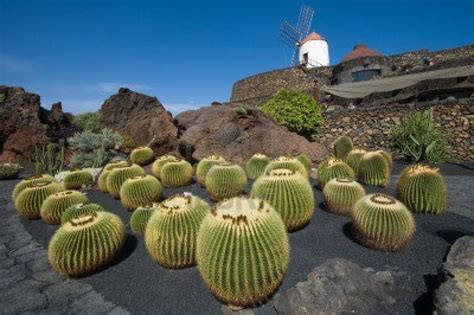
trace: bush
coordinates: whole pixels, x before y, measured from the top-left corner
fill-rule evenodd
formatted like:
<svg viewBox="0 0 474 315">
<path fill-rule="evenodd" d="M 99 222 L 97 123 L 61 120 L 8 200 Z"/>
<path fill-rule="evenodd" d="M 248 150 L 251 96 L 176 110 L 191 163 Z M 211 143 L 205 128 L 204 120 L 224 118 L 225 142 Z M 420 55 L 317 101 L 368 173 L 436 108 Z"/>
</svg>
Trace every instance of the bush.
<svg viewBox="0 0 474 315">
<path fill-rule="evenodd" d="M 76 134 L 68 139 L 70 145 L 76 152 L 72 158 L 70 163 L 72 167 L 100 167 L 106 164 L 113 157 L 117 155 L 116 148 L 120 146 L 122 142 L 122 136 L 109 129 L 102 129 L 100 133 L 95 133 L 89 130 Z"/>
<path fill-rule="evenodd" d="M 3 163 L 1 164 L 0 165 L 0 180 L 17 179 L 22 166 L 16 163 Z"/>
<path fill-rule="evenodd" d="M 34 165 L 36 174 L 49 174 L 53 176 L 62 171 L 64 166 L 64 148 L 58 148 L 54 143 L 49 143 L 48 145 L 42 146 L 37 146 L 34 151 L 31 158 Z"/>
<path fill-rule="evenodd" d="M 239 107 L 234 108 L 234 111 L 238 117 L 239 118 L 243 118 L 248 116 L 249 115 L 247 110 L 243 107 L 239 106 Z"/>
<path fill-rule="evenodd" d="M 436 126 L 433 116 L 433 111 L 430 109 L 423 112 L 413 112 L 403 117 L 400 123 L 392 128 L 391 133 L 392 139 L 391 144 L 394 150 L 398 153 L 404 155 L 405 159 L 410 162 L 421 162 L 426 161 L 434 163 L 441 163 L 448 159 L 449 147 L 445 131 L 440 127 Z"/>
<path fill-rule="evenodd" d="M 85 112 L 87 113 L 80 114 L 74 117 L 73 123 L 84 131 L 100 132 L 102 128 L 101 120 L 101 116 L 99 112 Z"/>
<path fill-rule="evenodd" d="M 3 104 L 6 98 L 6 95 L 4 93 L 0 93 L 0 105 L 2 102 Z"/>
<path fill-rule="evenodd" d="M 321 114 L 319 105 L 306 93 L 295 91 L 282 90 L 269 100 L 259 106 L 262 111 L 282 125 L 286 127 L 291 131 L 307 137 L 320 133 L 324 120 Z"/>
</svg>

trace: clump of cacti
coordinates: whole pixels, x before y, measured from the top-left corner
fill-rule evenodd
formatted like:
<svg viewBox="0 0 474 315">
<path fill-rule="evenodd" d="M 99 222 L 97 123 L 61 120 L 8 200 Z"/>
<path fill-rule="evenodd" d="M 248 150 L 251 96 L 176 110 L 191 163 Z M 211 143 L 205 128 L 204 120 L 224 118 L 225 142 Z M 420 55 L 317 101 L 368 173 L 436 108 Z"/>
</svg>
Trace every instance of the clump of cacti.
<svg viewBox="0 0 474 315">
<path fill-rule="evenodd" d="M 288 157 L 284 156 L 281 156 L 271 161 L 270 162 L 265 169 L 265 173 L 273 169 L 277 169 L 284 168 L 292 170 L 301 173 L 303 176 L 308 177 L 309 175 L 308 171 L 307 171 L 305 166 L 298 160 L 295 158 Z"/>
<path fill-rule="evenodd" d="M 348 154 L 345 159 L 345 163 L 351 167 L 354 171 L 354 172 L 357 177 L 360 162 L 362 158 L 362 156 L 366 154 L 368 152 L 365 150 L 356 148 L 356 149 L 351 150 Z"/>
<path fill-rule="evenodd" d="M 351 138 L 347 136 L 344 135 L 339 137 L 334 141 L 333 146 L 334 153 L 335 157 L 344 160 L 352 149 L 353 149 L 353 143 Z"/>
<path fill-rule="evenodd" d="M 258 303 L 274 292 L 280 285 L 289 263 L 289 242 L 285 226 L 280 216 L 271 205 L 260 199 L 251 199 L 236 197 L 220 203 L 206 216 L 201 225 L 197 240 L 197 251 L 196 256 L 199 271 L 210 291 L 222 301 L 232 306 L 243 307 Z"/>
<path fill-rule="evenodd" d="M 174 188 L 180 187 L 188 185 L 192 182 L 193 176 L 193 168 L 191 164 L 185 160 L 176 158 L 173 160 L 168 161 L 162 168 L 160 178 L 162 183 L 165 187 Z"/>
<path fill-rule="evenodd" d="M 64 178 L 64 185 L 66 189 L 79 189 L 84 186 L 90 185 L 93 181 L 93 177 L 91 173 L 89 171 L 85 170 L 74 170 L 67 174 Z"/>
<path fill-rule="evenodd" d="M 377 150 L 373 152 L 375 152 L 381 154 L 386 160 L 389 166 L 389 169 L 392 170 L 393 165 L 393 161 L 391 153 L 387 151 L 383 150 Z"/>
<path fill-rule="evenodd" d="M 363 187 L 357 182 L 353 180 L 342 178 L 336 178 L 329 181 L 324 187 L 323 192 L 325 204 L 327 210 L 336 214 L 345 215 L 350 215 L 352 211 L 354 204 L 361 198 L 365 195 L 365 191 Z"/>
<path fill-rule="evenodd" d="M 12 199 L 15 203 L 15 201 L 17 197 L 23 189 L 25 189 L 28 185 L 29 184 L 36 182 L 46 182 L 44 181 L 50 182 L 54 182 L 55 180 L 51 175 L 47 174 L 41 174 L 39 175 L 35 175 L 28 178 L 20 181 L 14 188 L 13 192 L 12 193 Z"/>
<path fill-rule="evenodd" d="M 378 186 L 384 187 L 389 184 L 390 178 L 390 168 L 386 158 L 382 154 L 375 152 L 369 152 L 363 155 L 359 164 L 358 177 L 359 181 L 367 185 Z"/>
<path fill-rule="evenodd" d="M 295 231 L 306 225 L 312 218 L 314 211 L 314 196 L 313 191 L 308 179 L 299 173 L 288 169 L 273 169 L 258 178 L 255 182 L 250 193 L 252 198 L 258 198 L 266 201 L 280 214 L 289 232 L 290 231 Z"/>
<path fill-rule="evenodd" d="M 154 203 L 147 205 L 138 207 L 132 214 L 130 217 L 130 227 L 133 233 L 140 234 L 144 234 L 147 225 L 149 220 L 154 212 L 158 207 L 158 204 Z"/>
<path fill-rule="evenodd" d="M 247 174 L 250 179 L 256 179 L 264 173 L 266 167 L 270 161 L 270 158 L 264 154 L 256 153 L 258 154 L 255 154 L 250 158 L 246 164 L 246 170 Z"/>
<path fill-rule="evenodd" d="M 219 200 L 239 195 L 244 191 L 247 184 L 247 177 L 245 171 L 238 164 L 225 163 L 213 166 L 209 171 L 206 177 L 206 188 L 210 197 L 215 200 Z"/>
<path fill-rule="evenodd" d="M 28 219 L 37 219 L 41 218 L 41 207 L 44 201 L 49 196 L 58 192 L 65 190 L 64 186 L 56 182 L 48 180 L 42 181 L 36 181 L 28 183 L 24 189 L 20 192 L 15 201 L 15 206 L 18 212 L 23 216 Z"/>
<path fill-rule="evenodd" d="M 170 161 L 176 160 L 176 157 L 172 155 L 164 155 L 157 158 L 152 165 L 152 173 L 155 177 L 160 178 L 161 176 L 161 171 L 164 165 Z"/>
<path fill-rule="evenodd" d="M 305 154 L 298 154 L 300 155 L 296 156 L 296 159 L 302 163 L 305 167 L 308 173 L 309 174 L 311 170 L 312 164 L 312 162 L 310 158 Z"/>
<path fill-rule="evenodd" d="M 201 186 L 205 187 L 205 179 L 207 174 L 211 167 L 215 165 L 224 163 L 226 161 L 223 157 L 215 155 L 211 155 L 200 160 L 198 164 L 197 163 L 196 174 L 196 178 L 198 182 Z"/>
<path fill-rule="evenodd" d="M 351 214 L 352 220 L 352 227 L 354 235 L 360 242 L 368 247 L 384 251 L 397 251 L 403 249 L 411 239 L 415 230 L 415 222 L 413 216 L 403 203 L 390 196 L 382 194 L 371 194 L 360 199 L 356 203 Z"/>
<path fill-rule="evenodd" d="M 145 232 L 145 245 L 151 257 L 164 267 L 174 269 L 184 268 L 195 265 L 196 241 L 198 231 L 201 223 L 205 216 L 209 213 L 210 207 L 206 202 L 199 198 L 186 193 L 173 196 L 160 203 L 158 207 L 149 220 Z"/>
<path fill-rule="evenodd" d="M 78 218 L 82 216 L 92 214 L 98 212 L 102 212 L 106 210 L 100 205 L 92 203 L 87 204 L 83 203 L 79 204 L 76 204 L 66 209 L 63 213 L 61 217 L 61 226 L 72 219 Z"/>
<path fill-rule="evenodd" d="M 138 147 L 134 149 L 133 149 L 130 154 L 130 161 L 140 166 L 143 166 L 149 164 L 154 158 L 154 154 L 153 150 L 149 147 Z"/>
<path fill-rule="evenodd" d="M 48 249 L 48 255 L 49 261 L 54 270 L 60 273 L 73 277 L 79 277 L 88 275 L 98 271 L 114 260 L 121 251 L 125 241 L 125 226 L 119 217 L 111 213 L 105 212 L 96 212 L 71 219 L 58 229 L 51 239 Z"/>
<path fill-rule="evenodd" d="M 121 165 L 113 168 L 107 176 L 107 189 L 110 194 L 115 198 L 120 198 L 120 190 L 123 184 L 126 180 L 135 176 L 142 175 L 146 172 L 139 166 L 137 164 L 127 163 L 128 164 Z"/>
<path fill-rule="evenodd" d="M 406 167 L 402 172 L 397 183 L 397 198 L 407 206 L 412 211 L 418 213 L 438 214 L 444 212 L 447 206 L 447 188 L 443 178 L 439 171 L 439 169 L 420 164 L 417 164 Z"/>
<path fill-rule="evenodd" d="M 326 184 L 328 182 L 332 179 L 337 178 L 355 179 L 355 175 L 353 169 L 341 160 L 341 159 L 330 157 L 324 161 L 318 166 L 316 175 L 319 188 L 322 190 Z"/>
<path fill-rule="evenodd" d="M 139 175 L 134 177 L 127 179 L 123 184 L 120 191 L 120 196 L 121 202 L 124 208 L 131 211 L 135 210 L 137 207 L 141 206 L 146 205 L 152 202 L 158 201 L 161 195 L 162 191 L 162 187 L 158 179 L 150 175 Z"/>
<path fill-rule="evenodd" d="M 53 225 L 57 225 L 61 223 L 61 218 L 66 209 L 74 205 L 79 204 L 86 203 L 88 199 L 85 194 L 78 191 L 70 190 L 64 191 L 52 194 L 47 197 L 42 204 L 40 213 L 41 217 L 45 223 Z"/>
<path fill-rule="evenodd" d="M 125 161 L 113 161 L 109 163 L 108 163 L 103 169 L 98 179 L 98 186 L 99 190 L 105 193 L 107 193 L 108 192 L 107 187 L 107 177 L 114 168 L 125 165 L 128 163 Z"/>
</svg>

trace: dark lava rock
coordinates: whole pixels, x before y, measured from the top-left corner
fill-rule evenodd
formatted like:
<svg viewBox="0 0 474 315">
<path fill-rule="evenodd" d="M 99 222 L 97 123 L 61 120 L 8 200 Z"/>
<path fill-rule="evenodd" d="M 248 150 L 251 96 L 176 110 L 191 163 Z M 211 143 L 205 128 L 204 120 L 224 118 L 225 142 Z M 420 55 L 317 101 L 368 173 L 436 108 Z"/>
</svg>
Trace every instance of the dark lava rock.
<svg viewBox="0 0 474 315">
<path fill-rule="evenodd" d="M 284 292 L 275 299 L 274 306 L 278 314 L 384 314 L 391 313 L 391 305 L 395 303 L 395 294 L 394 281 L 390 272 L 386 271 L 376 273 L 365 271 L 356 264 L 342 258 L 335 258 L 328 260 L 320 266 L 315 268 L 308 276 L 307 281 L 300 282 L 294 287 Z"/>
<path fill-rule="evenodd" d="M 452 246 L 447 256 L 445 264 L 443 263 L 438 273 L 440 280 L 442 283 L 435 293 L 434 303 L 435 307 L 435 314 L 441 315 L 460 314 L 474 314 L 474 236 L 465 236 L 458 239 Z"/>
<path fill-rule="evenodd" d="M 300 153 L 306 154 L 314 161 L 321 161 L 326 153 L 325 149 L 317 143 L 309 141 L 305 138 L 289 131 L 255 108 L 247 108 L 248 116 L 239 118 L 232 107 L 225 105 L 221 106 L 210 106 L 181 113 L 175 117 L 175 124 L 178 128 L 180 135 L 178 146 L 179 153 L 188 160 L 195 161 L 216 153 L 236 163 L 243 164 L 255 153 L 263 153 L 273 157 L 284 155 L 296 155 Z"/>
<path fill-rule="evenodd" d="M 174 125 L 172 115 L 163 106 L 157 98 L 138 93 L 126 88 L 120 88 L 118 92 L 106 100 L 102 106 L 101 113 L 103 125 L 123 135 L 127 134 L 132 137 L 137 145 L 146 145 L 151 141 L 150 147 L 158 154 L 164 154 L 174 150 L 176 148 L 177 136 L 177 129 Z"/>
</svg>

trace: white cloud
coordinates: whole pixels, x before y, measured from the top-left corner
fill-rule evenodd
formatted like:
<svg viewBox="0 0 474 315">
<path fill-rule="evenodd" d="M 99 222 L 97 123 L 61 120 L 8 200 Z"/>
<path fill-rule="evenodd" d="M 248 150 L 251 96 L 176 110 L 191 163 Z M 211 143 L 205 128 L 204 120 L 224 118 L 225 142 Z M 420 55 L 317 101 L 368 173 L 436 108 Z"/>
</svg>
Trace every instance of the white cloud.
<svg viewBox="0 0 474 315">
<path fill-rule="evenodd" d="M 112 94 L 117 92 L 120 87 L 125 87 L 138 92 L 149 90 L 150 88 L 149 86 L 141 84 L 128 83 L 110 82 L 101 82 L 97 84 L 92 86 L 87 87 L 89 90 L 102 93 Z"/>
<path fill-rule="evenodd" d="M 12 73 L 27 72 L 34 70 L 36 66 L 33 62 L 26 60 L 2 54 L 0 54 L 0 70 L 8 73 Z"/>
</svg>

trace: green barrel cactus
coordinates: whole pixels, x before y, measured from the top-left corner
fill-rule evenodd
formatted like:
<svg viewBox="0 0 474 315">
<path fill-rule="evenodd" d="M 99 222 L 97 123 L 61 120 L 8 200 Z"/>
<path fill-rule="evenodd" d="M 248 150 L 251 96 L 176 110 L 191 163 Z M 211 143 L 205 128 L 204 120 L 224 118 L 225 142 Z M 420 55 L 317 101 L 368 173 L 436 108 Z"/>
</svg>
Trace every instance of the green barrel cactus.
<svg viewBox="0 0 474 315">
<path fill-rule="evenodd" d="M 351 138 L 347 136 L 344 135 L 339 137 L 334 141 L 333 145 L 333 149 L 335 157 L 344 160 L 352 149 L 353 149 L 353 143 Z"/>
<path fill-rule="evenodd" d="M 176 188 L 188 185 L 192 183 L 193 177 L 193 168 L 191 164 L 185 160 L 176 158 L 173 160 L 168 161 L 162 168 L 160 178 L 162 183 L 165 187 L 172 188 Z"/>
<path fill-rule="evenodd" d="M 410 242 L 415 230 L 415 222 L 413 216 L 403 203 L 390 196 L 383 194 L 371 194 L 360 199 L 356 203 L 351 214 L 352 220 L 352 227 L 354 235 L 361 243 L 371 248 L 386 251 L 398 251 L 404 248 Z"/>
<path fill-rule="evenodd" d="M 386 160 L 389 166 L 389 169 L 392 170 L 393 166 L 393 161 L 391 153 L 388 152 L 384 150 L 377 150 L 373 152 L 375 152 L 381 154 Z"/>
<path fill-rule="evenodd" d="M 284 156 L 282 156 L 273 160 L 269 163 L 265 169 L 265 173 L 273 169 L 279 169 L 284 168 L 301 173 L 303 176 L 308 177 L 309 175 L 308 171 L 307 171 L 305 166 L 298 160 L 296 158 L 292 158 Z"/>
<path fill-rule="evenodd" d="M 144 234 L 147 225 L 149 220 L 154 212 L 158 207 L 158 204 L 154 203 L 147 205 L 138 207 L 132 214 L 130 217 L 130 227 L 133 233 L 138 234 Z"/>
<path fill-rule="evenodd" d="M 47 197 L 51 195 L 65 190 L 63 185 L 56 182 L 53 182 L 48 179 L 44 181 L 36 181 L 28 183 L 24 189 L 20 192 L 15 201 L 15 206 L 18 212 L 23 216 L 28 219 L 37 219 L 41 218 L 41 207 L 44 201 Z"/>
<path fill-rule="evenodd" d="M 354 171 L 354 172 L 357 177 L 358 173 L 359 165 L 363 155 L 364 155 L 368 152 L 365 150 L 356 148 L 356 149 L 351 150 L 348 154 L 345 159 L 345 163 L 351 167 Z"/>
<path fill-rule="evenodd" d="M 418 213 L 439 214 L 445 211 L 447 207 L 447 188 L 443 178 L 439 171 L 439 169 L 419 164 L 406 167 L 402 172 L 397 183 L 397 198 L 407 206 L 412 211 Z"/>
<path fill-rule="evenodd" d="M 123 247 L 126 237 L 124 224 L 119 217 L 111 213 L 105 212 L 96 212 L 71 219 L 59 228 L 51 238 L 48 249 L 48 255 L 49 261 L 54 270 L 62 274 L 72 277 L 80 277 L 92 274 L 102 269 L 116 258 L 120 253 Z"/>
<path fill-rule="evenodd" d="M 318 166 L 316 175 L 317 177 L 318 187 L 322 190 L 326 184 L 326 183 L 335 178 L 343 178 L 353 180 L 355 179 L 355 175 L 353 169 L 341 160 L 341 159 L 330 157 L 324 161 Z"/>
<path fill-rule="evenodd" d="M 353 180 L 342 178 L 336 178 L 329 181 L 324 187 L 323 192 L 326 208 L 329 211 L 336 214 L 350 216 L 353 209 L 354 204 L 361 198 L 365 195 L 365 191 L 363 187 L 357 182 Z"/>
<path fill-rule="evenodd" d="M 71 190 L 67 190 L 61 192 L 55 193 L 48 196 L 44 201 L 41 207 L 40 213 L 41 217 L 45 223 L 52 225 L 59 225 L 61 222 L 61 218 L 64 212 L 70 207 L 74 205 L 79 204 L 85 203 L 89 200 L 86 195 L 78 191 Z"/>
<path fill-rule="evenodd" d="M 224 163 L 225 159 L 219 156 L 215 155 L 211 155 L 200 160 L 198 164 L 197 163 L 196 174 L 196 178 L 199 184 L 203 187 L 205 187 L 205 179 L 207 174 L 211 167 L 215 165 Z"/>
<path fill-rule="evenodd" d="M 296 159 L 302 163 L 305 167 L 308 173 L 309 174 L 310 174 L 312 165 L 312 161 L 311 160 L 307 155 L 303 154 L 298 154 L 300 155 L 296 156 Z"/>
<path fill-rule="evenodd" d="M 210 291 L 220 300 L 232 306 L 242 307 L 254 305 L 273 293 L 279 286 L 287 269 L 289 261 L 289 243 L 286 228 L 280 216 L 271 205 L 260 199 L 250 199 L 239 197 L 235 197 L 220 203 L 204 218 L 198 233 L 196 258 L 199 271 Z"/>
<path fill-rule="evenodd" d="M 131 162 L 140 166 L 144 166 L 149 164 L 154 158 L 154 153 L 152 149 L 148 147 L 137 147 L 131 151 L 130 156 L 129 158 Z"/>
<path fill-rule="evenodd" d="M 206 188 L 209 195 L 213 200 L 219 200 L 236 196 L 244 192 L 247 184 L 247 177 L 243 168 L 236 164 L 226 163 L 213 166 L 209 171 L 206 177 Z"/>
<path fill-rule="evenodd" d="M 66 189 L 79 189 L 83 187 L 84 186 L 90 185 L 93 181 L 93 177 L 91 173 L 89 171 L 85 170 L 74 170 L 67 174 L 64 178 L 64 185 Z"/>
<path fill-rule="evenodd" d="M 159 179 L 160 179 L 161 175 L 161 171 L 164 165 L 170 161 L 176 160 L 177 159 L 175 156 L 171 155 L 164 155 L 156 159 L 152 165 L 152 174 Z"/>
<path fill-rule="evenodd" d="M 127 179 L 123 184 L 121 188 L 120 193 L 121 202 L 124 208 L 131 211 L 135 210 L 138 206 L 143 206 L 156 201 L 159 201 L 162 191 L 162 187 L 158 179 L 150 175 L 139 175 L 134 177 Z"/>
<path fill-rule="evenodd" d="M 107 187 L 107 177 L 113 169 L 119 166 L 122 166 L 127 164 L 127 162 L 125 161 L 112 161 L 105 166 L 102 171 L 98 178 L 98 186 L 99 190 L 105 193 L 107 193 L 108 192 Z"/>
<path fill-rule="evenodd" d="M 136 164 L 129 163 L 119 166 L 118 166 L 111 170 L 107 177 L 107 189 L 110 194 L 115 198 L 120 198 L 120 190 L 123 184 L 127 179 L 140 175 L 144 175 L 145 171 L 139 166 Z"/>
<path fill-rule="evenodd" d="M 251 198 L 258 198 L 267 202 L 280 214 L 288 230 L 293 231 L 297 230 L 309 223 L 314 213 L 314 196 L 312 188 L 307 178 L 295 171 L 287 169 L 274 169 L 269 171 L 257 179 L 253 185 L 251 192 Z"/>
<path fill-rule="evenodd" d="M 386 158 L 382 154 L 374 152 L 367 152 L 362 158 L 359 165 L 358 178 L 360 182 L 367 185 L 384 187 L 388 185 L 390 181 L 390 168 Z"/>
<path fill-rule="evenodd" d="M 264 172 L 266 167 L 270 161 L 270 158 L 264 154 L 256 153 L 258 154 L 255 154 L 250 158 L 246 164 L 246 170 L 247 176 L 251 179 L 256 179 L 261 176 Z"/>
<path fill-rule="evenodd" d="M 145 232 L 145 245 L 151 257 L 161 265 L 167 268 L 174 269 L 180 269 L 195 265 L 196 243 L 197 234 L 201 223 L 205 216 L 209 213 L 210 209 L 209 205 L 200 198 L 187 194 L 180 194 L 171 197 L 160 203 L 158 207 L 149 220 Z"/>
<path fill-rule="evenodd" d="M 14 203 L 16 199 L 22 190 L 26 188 L 29 184 L 36 182 L 42 182 L 46 181 L 50 182 L 54 182 L 55 180 L 51 175 L 45 174 L 41 174 L 39 175 L 35 175 L 28 178 L 20 181 L 14 188 L 13 192 L 12 193 L 12 199 Z"/>
<path fill-rule="evenodd" d="M 66 209 L 63 213 L 61 217 L 61 226 L 72 219 L 78 218 L 84 215 L 92 214 L 93 213 L 105 211 L 105 209 L 100 205 L 92 203 L 87 204 L 83 203 L 79 204 L 77 204 L 70 207 Z"/>
</svg>

